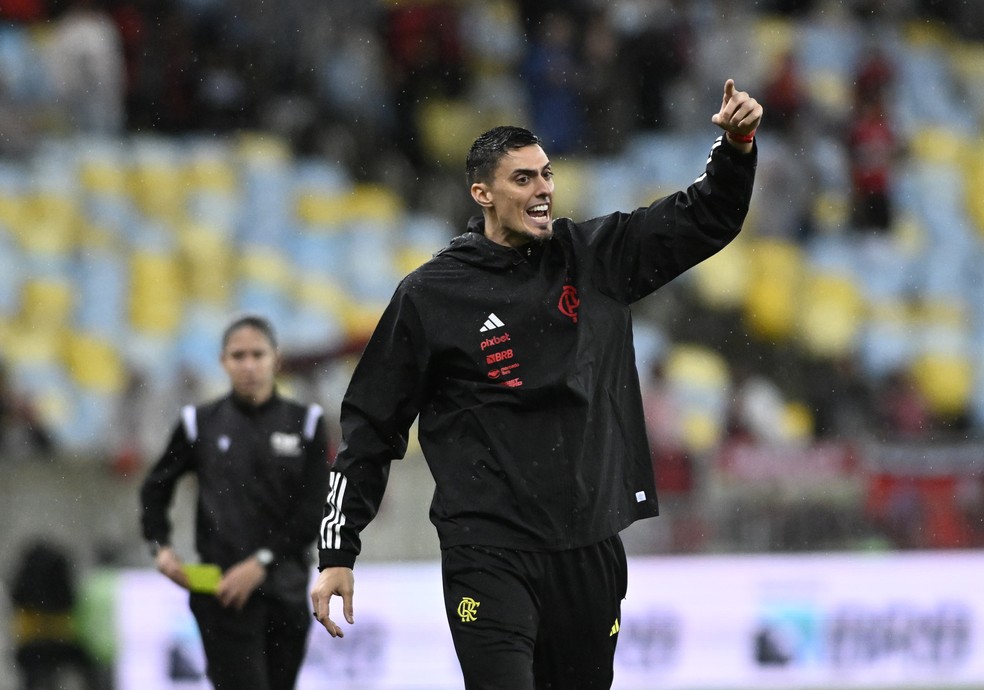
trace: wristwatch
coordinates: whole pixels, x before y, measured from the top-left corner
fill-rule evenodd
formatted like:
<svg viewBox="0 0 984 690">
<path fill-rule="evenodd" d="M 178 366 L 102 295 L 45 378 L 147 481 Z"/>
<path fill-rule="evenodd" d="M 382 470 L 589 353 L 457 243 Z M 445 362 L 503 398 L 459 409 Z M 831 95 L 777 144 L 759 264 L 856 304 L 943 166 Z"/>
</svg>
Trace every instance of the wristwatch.
<svg viewBox="0 0 984 690">
<path fill-rule="evenodd" d="M 254 557 L 259 563 L 265 567 L 270 566 L 274 560 L 274 554 L 269 548 L 262 548 L 254 553 Z"/>
</svg>

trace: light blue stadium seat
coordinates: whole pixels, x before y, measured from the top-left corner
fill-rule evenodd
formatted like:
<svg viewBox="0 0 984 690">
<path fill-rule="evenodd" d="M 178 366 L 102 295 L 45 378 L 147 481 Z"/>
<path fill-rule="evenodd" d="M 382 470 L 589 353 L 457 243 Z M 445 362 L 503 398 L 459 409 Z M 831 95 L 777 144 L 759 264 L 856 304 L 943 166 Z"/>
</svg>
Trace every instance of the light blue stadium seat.
<svg viewBox="0 0 984 690">
<path fill-rule="evenodd" d="M 358 301 L 388 301 L 402 276 L 397 269 L 397 265 L 394 228 L 384 223 L 376 222 L 353 223 L 347 232 L 349 237 L 343 284 Z"/>
<path fill-rule="evenodd" d="M 77 298 L 74 316 L 74 324 L 80 330 L 93 333 L 117 341 L 124 335 L 127 324 L 129 277 L 129 267 L 124 255 L 111 248 L 94 248 L 81 253 L 76 261 L 74 276 Z"/>
<path fill-rule="evenodd" d="M 15 317 L 19 305 L 21 285 L 25 277 L 25 269 L 23 253 L 12 236 L 4 229 L 0 227 L 0 319 Z"/>
<path fill-rule="evenodd" d="M 201 303 L 192 303 L 185 309 L 185 314 L 176 343 L 176 356 L 182 365 L 187 367 L 202 379 L 208 380 L 223 376 L 223 370 L 219 359 L 222 333 L 232 315 L 225 310 L 214 306 Z M 265 314 L 276 323 L 276 314 Z"/>
</svg>

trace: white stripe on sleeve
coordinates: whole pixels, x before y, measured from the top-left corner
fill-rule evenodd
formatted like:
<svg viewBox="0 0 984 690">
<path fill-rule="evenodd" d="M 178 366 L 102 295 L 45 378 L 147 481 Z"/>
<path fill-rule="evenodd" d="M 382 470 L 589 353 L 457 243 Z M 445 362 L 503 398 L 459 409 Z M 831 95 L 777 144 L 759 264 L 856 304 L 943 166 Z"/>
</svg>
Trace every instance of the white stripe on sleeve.
<svg viewBox="0 0 984 690">
<path fill-rule="evenodd" d="M 181 413 L 182 420 L 186 436 L 189 442 L 194 443 L 197 439 L 198 433 L 196 408 L 192 405 L 187 405 L 182 408 Z"/>
<path fill-rule="evenodd" d="M 314 436 L 316 429 L 318 420 L 322 417 L 324 410 L 319 404 L 310 404 L 307 409 L 307 414 L 304 427 L 303 435 L 304 439 L 310 441 Z"/>
<path fill-rule="evenodd" d="M 341 547 L 341 529 L 345 524 L 345 517 L 341 509 L 348 480 L 342 474 L 332 471 L 329 476 L 329 491 L 326 504 L 326 513 L 321 523 L 319 548 L 337 549 Z"/>
</svg>

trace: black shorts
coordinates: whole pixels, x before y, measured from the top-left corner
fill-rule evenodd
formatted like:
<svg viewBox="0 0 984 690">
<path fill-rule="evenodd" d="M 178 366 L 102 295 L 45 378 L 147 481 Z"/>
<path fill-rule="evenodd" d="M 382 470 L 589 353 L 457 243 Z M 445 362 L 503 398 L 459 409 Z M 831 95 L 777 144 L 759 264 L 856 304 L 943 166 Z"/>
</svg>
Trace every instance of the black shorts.
<svg viewBox="0 0 984 690">
<path fill-rule="evenodd" d="M 442 564 L 445 604 L 451 632 L 467 690 L 609 690 L 613 680 L 613 664 L 620 623 L 621 604 L 627 589 L 627 562 L 620 538 L 616 535 L 592 546 L 556 552 L 533 552 L 475 546 L 450 547 L 442 551 Z"/>
</svg>

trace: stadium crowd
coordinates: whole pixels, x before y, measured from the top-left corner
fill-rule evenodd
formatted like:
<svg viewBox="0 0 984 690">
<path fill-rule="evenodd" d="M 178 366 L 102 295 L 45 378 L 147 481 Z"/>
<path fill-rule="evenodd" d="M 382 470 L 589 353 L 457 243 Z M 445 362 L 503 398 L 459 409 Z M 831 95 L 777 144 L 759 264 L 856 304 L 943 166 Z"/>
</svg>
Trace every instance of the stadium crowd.
<svg viewBox="0 0 984 690">
<path fill-rule="evenodd" d="M 860 264 L 865 278 L 881 278 L 910 236 L 912 210 L 900 190 L 919 146 L 915 136 L 925 124 L 898 110 L 912 76 L 898 43 L 906 31 L 974 47 L 984 40 L 984 10 L 976 3 L 940 0 L 778 0 L 755 2 L 648 0 L 591 1 L 309 0 L 278 4 L 252 0 L 10 0 L 0 3 L 0 58 L 8 68 L 0 78 L 0 153 L 11 160 L 26 159 L 51 137 L 224 136 L 238 132 L 267 132 L 288 143 L 292 156 L 336 163 L 355 181 L 393 190 L 408 210 L 444 218 L 449 238 L 473 211 L 462 188 L 459 149 L 477 123 L 508 115 L 537 131 L 560 162 L 603 164 L 643 154 L 646 143 L 707 138 L 710 127 L 698 118 L 724 75 L 734 73 L 742 87 L 760 93 L 766 112 L 757 189 L 748 235 L 803 262 L 806 255 Z M 701 293 L 707 277 L 698 276 L 639 309 L 639 351 L 664 490 L 689 498 L 706 471 L 699 459 L 709 448 L 706 426 L 688 426 L 687 393 L 681 395 L 673 343 L 697 343 L 716 355 L 702 371 L 703 384 L 723 362 L 722 382 L 713 383 L 714 448 L 725 440 L 804 445 L 819 442 L 929 442 L 980 439 L 984 421 L 970 391 L 954 405 L 931 384 L 902 357 L 878 367 L 861 347 L 840 347 L 820 355 L 795 340 L 781 285 L 765 283 L 760 301 L 742 306 Z M 136 411 L 161 409 L 161 396 L 133 370 L 119 407 L 121 428 L 146 425 Z M 850 42 L 853 51 L 834 56 L 791 37 L 808 26 Z M 35 66 L 15 59 L 14 49 L 29 41 L 44 58 Z M 929 299 L 904 283 L 906 309 L 918 310 Z M 147 459 L 116 447 L 122 466 L 131 471 Z M 190 371 L 164 397 L 177 398 L 196 382 Z M 684 179 L 699 168 L 700 158 L 685 159 Z M 975 93 L 964 98 L 973 116 Z"/>
</svg>

